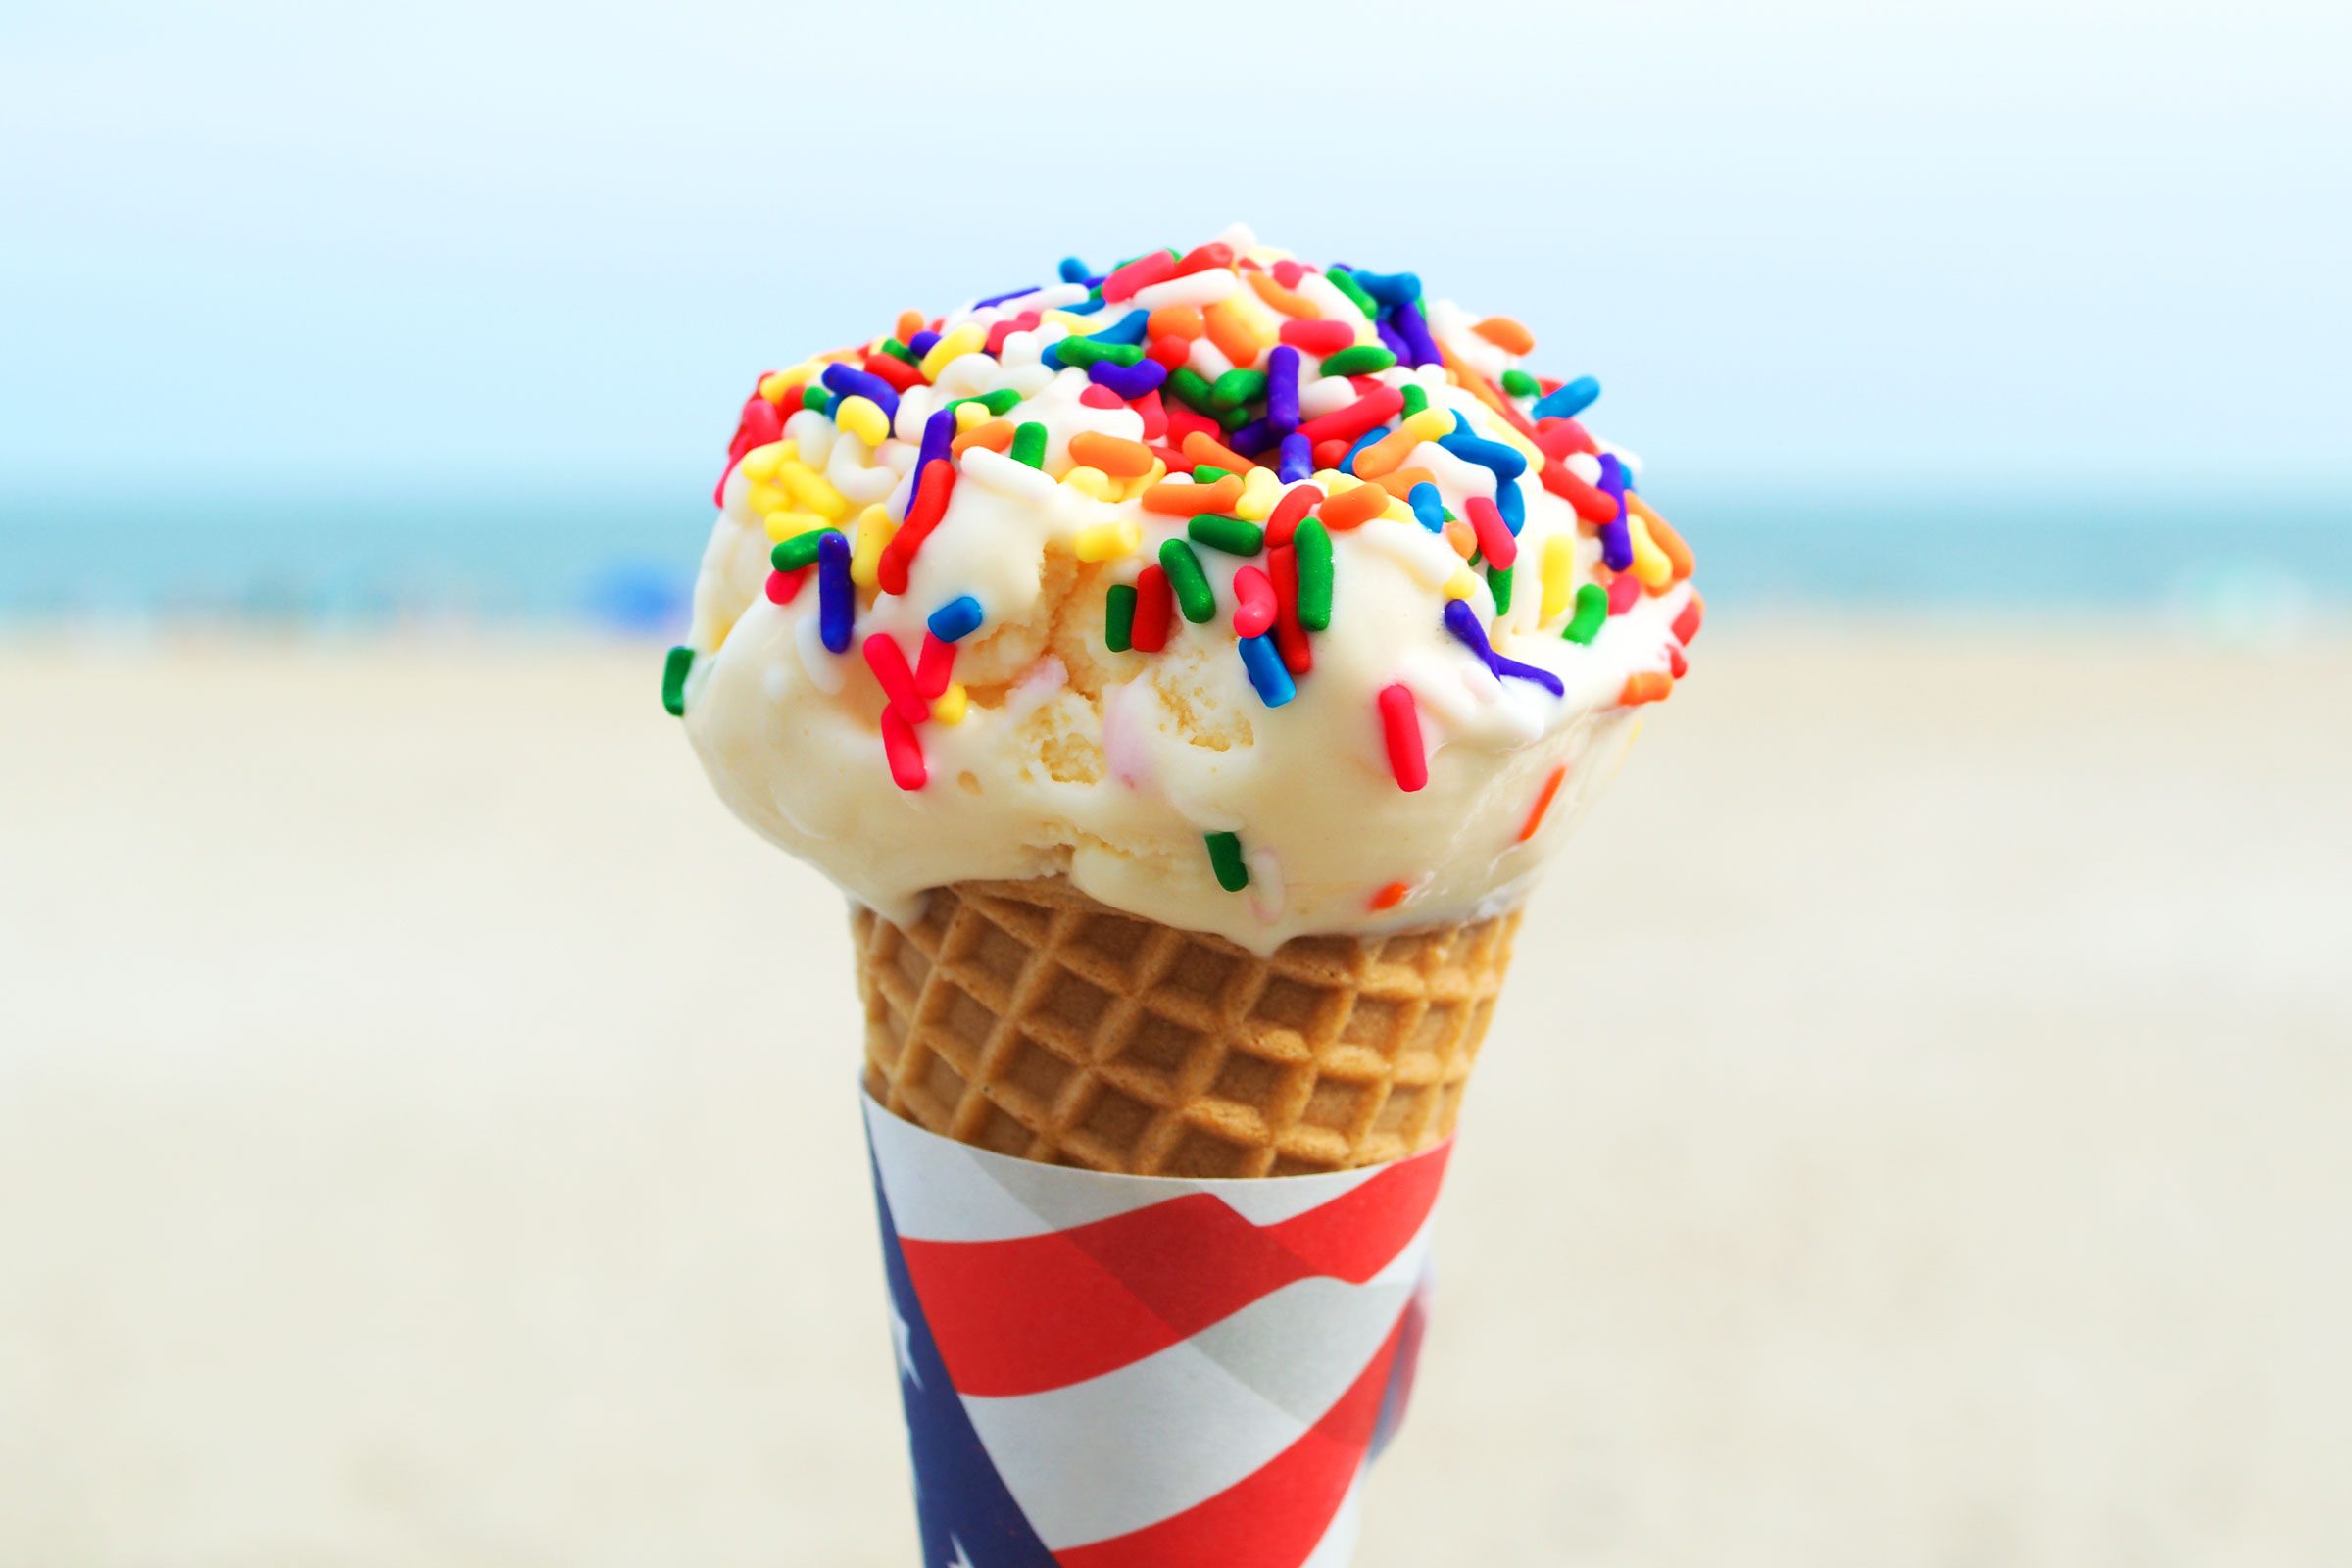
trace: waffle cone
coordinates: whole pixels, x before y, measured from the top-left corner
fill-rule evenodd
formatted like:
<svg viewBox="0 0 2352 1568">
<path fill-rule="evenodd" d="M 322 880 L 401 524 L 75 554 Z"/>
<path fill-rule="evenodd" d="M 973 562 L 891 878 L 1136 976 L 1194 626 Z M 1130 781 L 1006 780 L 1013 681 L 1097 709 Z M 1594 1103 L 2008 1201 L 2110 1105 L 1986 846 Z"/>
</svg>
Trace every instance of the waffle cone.
<svg viewBox="0 0 2352 1568">
<path fill-rule="evenodd" d="M 852 921 L 866 1018 L 866 1088 L 887 1109 L 939 1135 L 1027 1159 L 1134 1174 L 1207 1177 L 1284 1176 L 1355 1168 L 1410 1155 L 1448 1137 L 1507 966 L 1519 913 L 1377 937 L 1305 937 L 1263 958 L 1216 936 L 1175 929 L 1110 909 L 1057 879 L 964 883 L 933 890 L 920 920 L 902 927 L 859 906 Z"/>
</svg>

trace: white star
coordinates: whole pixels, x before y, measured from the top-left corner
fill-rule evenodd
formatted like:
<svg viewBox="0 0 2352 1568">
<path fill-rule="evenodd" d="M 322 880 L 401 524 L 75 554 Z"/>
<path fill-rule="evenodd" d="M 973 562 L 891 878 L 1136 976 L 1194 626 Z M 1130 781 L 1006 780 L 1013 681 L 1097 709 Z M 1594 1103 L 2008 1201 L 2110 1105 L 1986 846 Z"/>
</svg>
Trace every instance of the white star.
<svg viewBox="0 0 2352 1568">
<path fill-rule="evenodd" d="M 951 1542 L 955 1551 L 955 1558 L 946 1568 L 973 1568 L 965 1554 L 958 1539 L 952 1534 Z"/>
<path fill-rule="evenodd" d="M 896 1351 L 902 1375 L 920 1389 L 922 1382 L 911 1352 L 911 1327 L 901 1311 L 895 1297 L 891 1305 Z"/>
</svg>

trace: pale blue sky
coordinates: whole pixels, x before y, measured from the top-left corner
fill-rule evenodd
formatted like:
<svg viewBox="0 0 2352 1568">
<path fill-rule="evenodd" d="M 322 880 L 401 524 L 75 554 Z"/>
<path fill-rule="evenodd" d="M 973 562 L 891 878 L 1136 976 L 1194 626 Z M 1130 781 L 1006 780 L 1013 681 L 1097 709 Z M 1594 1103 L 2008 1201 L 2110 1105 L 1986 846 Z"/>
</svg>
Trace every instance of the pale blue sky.
<svg viewBox="0 0 2352 1568">
<path fill-rule="evenodd" d="M 1530 322 L 1546 368 L 1602 377 L 1601 427 L 1708 481 L 1833 472 L 1926 478 L 2352 482 L 2352 120 L 2346 6 L 2298 0 L 2213 5 L 2045 3 L 1317 6 L 1283 24 L 1267 4 L 803 8 L 786 4 L 120 5 L 84 2 L 0 24 L 0 467 L 21 486 L 109 476 L 156 497 L 343 476 L 371 484 L 543 480 L 562 486 L 706 475 L 755 370 L 884 327 L 902 306 L 937 307 L 1044 276 L 1065 251 L 1099 260 L 1203 237 L 1236 217 L 1310 256 L 1420 270 L 1437 292 Z"/>
</svg>

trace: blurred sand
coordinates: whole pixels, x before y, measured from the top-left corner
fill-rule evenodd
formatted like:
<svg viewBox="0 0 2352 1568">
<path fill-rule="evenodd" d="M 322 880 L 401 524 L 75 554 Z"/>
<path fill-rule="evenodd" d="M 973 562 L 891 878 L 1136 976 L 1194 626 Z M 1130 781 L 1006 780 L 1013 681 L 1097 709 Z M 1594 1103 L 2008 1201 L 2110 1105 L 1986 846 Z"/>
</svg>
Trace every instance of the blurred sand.
<svg viewBox="0 0 2352 1568">
<path fill-rule="evenodd" d="M 1695 682 L 1662 713 L 1532 915 L 1444 1210 L 1441 1308 L 1415 1412 L 1373 1488 L 1363 1568 L 1429 1563 L 2135 1568 L 2352 1561 L 2347 1111 L 2352 1081 L 2352 643 L 2226 652 L 2165 634 L 1952 629 L 1708 635 Z M 24 1566 L 914 1565 L 894 1383 L 853 1093 L 856 1051 L 842 911 L 832 892 L 727 821 L 656 701 L 658 652 L 588 644 L 314 647 L 254 643 L 0 649 L 0 1561 Z"/>
</svg>

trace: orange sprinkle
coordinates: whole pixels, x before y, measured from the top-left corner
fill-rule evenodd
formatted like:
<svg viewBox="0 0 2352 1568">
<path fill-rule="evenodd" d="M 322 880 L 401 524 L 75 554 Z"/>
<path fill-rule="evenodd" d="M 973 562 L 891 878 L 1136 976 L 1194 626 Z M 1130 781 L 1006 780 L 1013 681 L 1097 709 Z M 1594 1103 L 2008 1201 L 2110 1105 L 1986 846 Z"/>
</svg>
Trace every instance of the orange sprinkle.
<svg viewBox="0 0 2352 1568">
<path fill-rule="evenodd" d="M 1517 842 L 1525 842 L 1533 837 L 1540 828 L 1564 779 L 1567 769 L 1564 763 L 1552 770 L 1539 794 L 1529 815 L 1517 836 Z"/>
<path fill-rule="evenodd" d="M 1475 530 L 1466 520 L 1457 517 L 1447 520 L 1445 527 L 1445 537 L 1465 562 L 1475 553 L 1477 546 Z"/>
<path fill-rule="evenodd" d="M 1200 338 L 1206 329 L 1200 309 L 1188 305 L 1164 305 L 1151 312 L 1147 319 L 1147 340 L 1153 340 L 1168 336 L 1190 341 Z"/>
<path fill-rule="evenodd" d="M 1250 469 L 1263 466 L 1234 452 L 1204 432 L 1196 430 L 1186 435 L 1182 448 L 1183 454 L 1195 464 L 1221 467 L 1236 475 L 1246 474 Z"/>
<path fill-rule="evenodd" d="M 959 458 L 973 446 L 984 447 L 992 451 L 1003 452 L 1008 449 L 1015 433 L 1015 427 L 1009 420 L 992 419 L 958 434 L 951 442 L 951 455 Z"/>
<path fill-rule="evenodd" d="M 1207 307 L 1204 313 L 1204 325 L 1209 340 L 1239 368 L 1248 368 L 1255 364 L 1264 346 L 1247 322 L 1228 301 L 1220 300 Z"/>
<path fill-rule="evenodd" d="M 1678 582 L 1690 577 L 1694 567 L 1694 558 L 1687 543 L 1678 532 L 1638 495 L 1628 489 L 1626 499 L 1632 511 L 1642 519 L 1653 542 L 1668 559 L 1672 569 L 1672 580 Z"/>
<path fill-rule="evenodd" d="M 1357 452 L 1352 468 L 1358 478 L 1377 479 L 1395 469 L 1415 447 L 1422 443 L 1423 437 L 1408 425 L 1402 425 Z"/>
<path fill-rule="evenodd" d="M 1380 476 L 1374 481 L 1396 498 L 1409 504 L 1411 489 L 1418 483 L 1436 483 L 1436 476 L 1430 469 L 1416 466 L 1397 470 Z"/>
<path fill-rule="evenodd" d="M 1497 316 L 1486 318 L 1475 324 L 1471 330 L 1511 355 L 1524 356 L 1535 348 L 1535 339 L 1527 327 L 1513 318 Z"/>
<path fill-rule="evenodd" d="M 1319 318 L 1322 313 L 1315 304 L 1295 292 L 1280 285 L 1270 273 L 1251 270 L 1244 273 L 1251 287 L 1263 302 L 1278 312 L 1296 318 Z"/>
<path fill-rule="evenodd" d="M 1619 701 L 1622 706 L 1632 707 L 1664 700 L 1671 695 L 1675 683 L 1672 676 L 1663 672 L 1652 671 L 1636 674 L 1628 678 L 1621 692 Z"/>
<path fill-rule="evenodd" d="M 902 312 L 897 318 L 895 336 L 902 345 L 911 345 L 913 338 L 925 330 L 925 318 L 918 310 L 909 309 Z"/>
<path fill-rule="evenodd" d="M 1081 431 L 1071 436 L 1067 447 L 1074 463 L 1095 468 L 1114 478 L 1127 479 L 1138 477 L 1149 471 L 1155 460 L 1145 444 L 1094 431 Z"/>
<path fill-rule="evenodd" d="M 1388 491 L 1376 484 L 1364 484 L 1324 501 L 1317 514 L 1327 527 L 1335 532 L 1357 528 L 1385 512 L 1391 498 Z"/>
<path fill-rule="evenodd" d="M 1534 443 L 1536 434 L 1534 427 L 1518 410 L 1482 374 L 1462 365 L 1450 352 L 1440 345 L 1442 360 L 1451 379 L 1468 389 L 1515 429 Z"/>
<path fill-rule="evenodd" d="M 1394 881 L 1380 888 L 1368 901 L 1368 908 L 1377 911 L 1390 909 L 1401 903 L 1411 890 L 1408 883 L 1401 881 Z"/>
<path fill-rule="evenodd" d="M 1160 483 L 1152 486 L 1142 493 L 1141 504 L 1145 510 L 1165 514 L 1190 516 L 1201 514 L 1228 512 L 1241 498 L 1244 487 L 1241 477 L 1231 474 L 1208 485 Z"/>
</svg>

